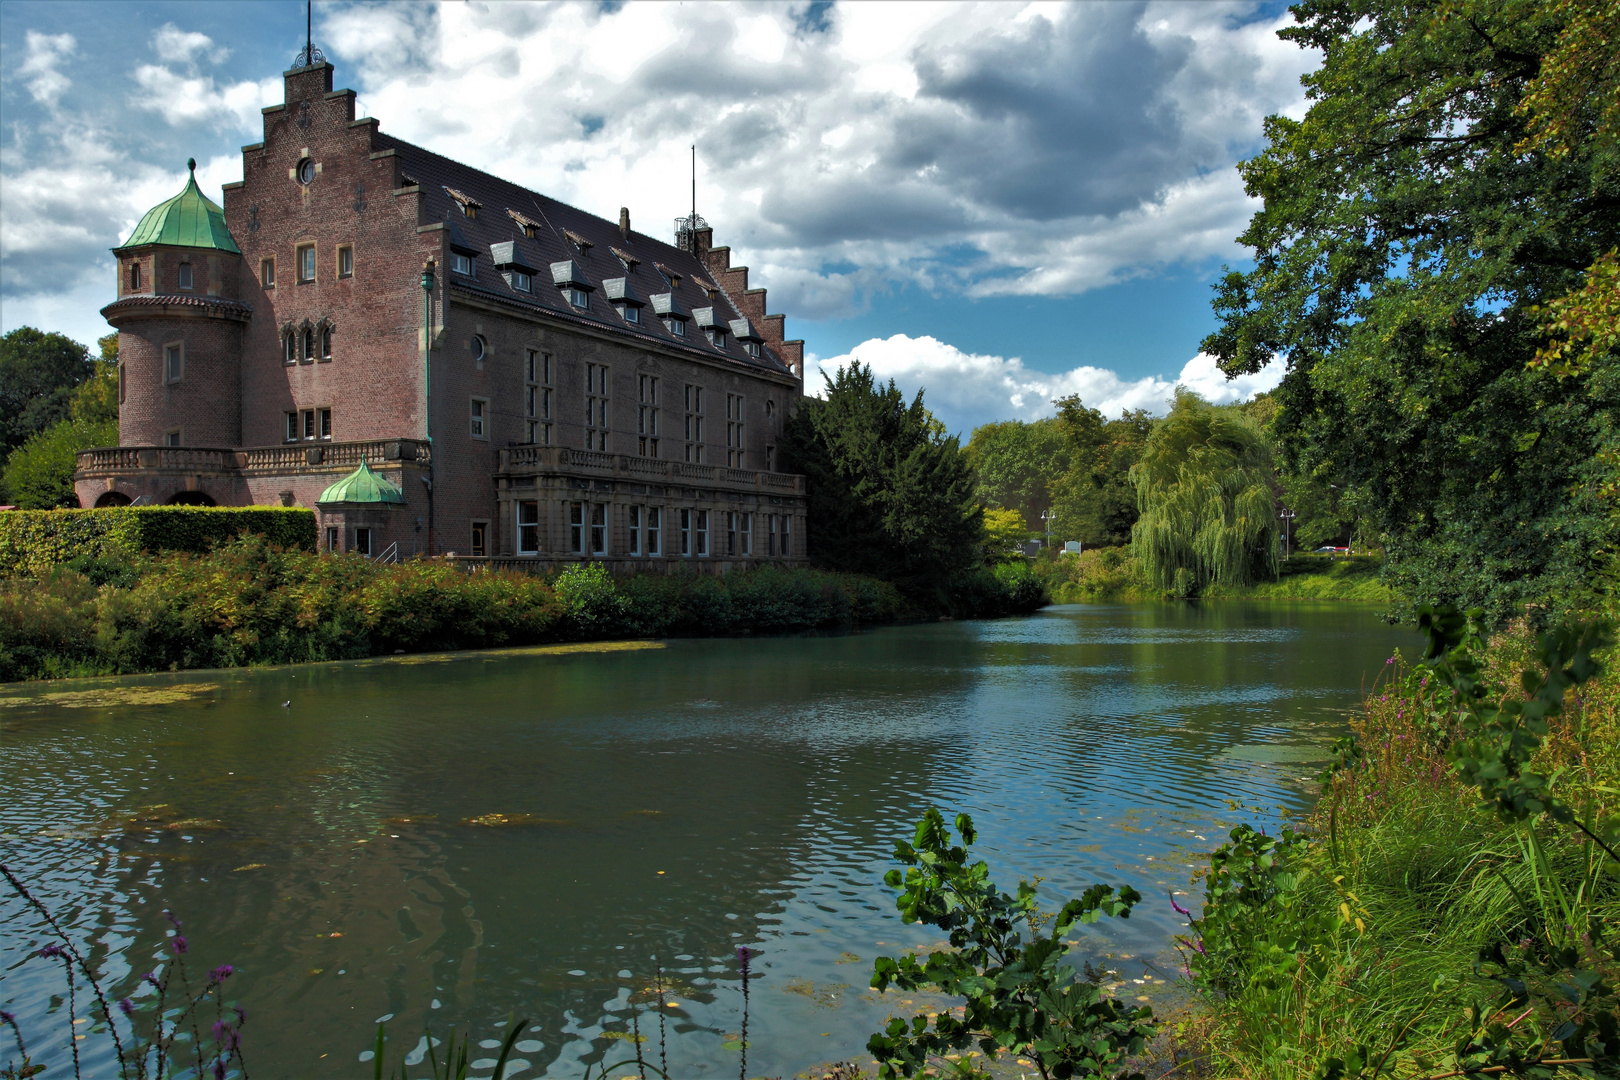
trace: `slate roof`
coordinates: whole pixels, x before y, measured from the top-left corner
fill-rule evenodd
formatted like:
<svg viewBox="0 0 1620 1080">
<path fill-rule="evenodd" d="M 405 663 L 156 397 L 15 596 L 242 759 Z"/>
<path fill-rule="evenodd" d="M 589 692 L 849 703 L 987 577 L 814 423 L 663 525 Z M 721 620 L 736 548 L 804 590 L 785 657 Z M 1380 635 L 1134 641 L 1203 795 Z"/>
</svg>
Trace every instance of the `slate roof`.
<svg viewBox="0 0 1620 1080">
<path fill-rule="evenodd" d="M 748 355 L 744 345 L 729 336 L 725 348 L 717 348 L 698 338 L 674 336 L 656 318 L 627 323 L 599 292 L 591 294 L 589 310 L 573 309 L 558 289 L 536 278 L 534 294 L 515 291 L 495 268 L 492 247 L 516 241 L 526 263 L 545 268 L 571 261 L 588 283 L 623 278 L 635 294 L 657 300 L 657 294 L 673 293 L 677 312 L 712 306 L 718 326 L 743 317 L 723 291 L 713 300 L 698 282 L 708 277 L 707 268 L 691 253 L 633 230 L 625 238 L 616 221 L 610 221 L 378 131 L 375 137 L 378 150 L 393 149 L 404 173 L 421 185 L 428 221 L 446 221 L 456 249 L 475 254 L 473 276 L 447 273 L 451 289 L 527 309 L 539 309 L 562 318 L 687 353 L 727 360 L 745 368 L 792 374 L 768 344 L 757 359 Z M 463 216 L 461 199 L 483 207 L 476 219 Z M 680 276 L 679 285 L 672 287 L 658 271 L 660 265 Z M 523 236 L 523 223 L 537 227 L 533 239 Z M 616 250 L 631 256 L 633 269 L 627 269 Z"/>
<path fill-rule="evenodd" d="M 149 210 L 141 219 L 126 242 L 114 251 L 150 244 L 160 244 L 219 250 L 241 254 L 226 226 L 222 209 L 202 195 L 195 179 L 195 159 L 187 161 L 191 172 L 185 187 L 179 194 Z"/>
</svg>

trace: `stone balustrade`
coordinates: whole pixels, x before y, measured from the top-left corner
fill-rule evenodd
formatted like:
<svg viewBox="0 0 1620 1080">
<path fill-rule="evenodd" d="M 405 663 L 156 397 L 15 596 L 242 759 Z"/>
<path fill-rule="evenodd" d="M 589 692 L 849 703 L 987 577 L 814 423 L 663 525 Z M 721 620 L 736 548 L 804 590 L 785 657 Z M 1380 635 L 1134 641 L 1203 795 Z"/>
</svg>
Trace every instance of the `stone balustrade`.
<svg viewBox="0 0 1620 1080">
<path fill-rule="evenodd" d="M 373 463 L 411 461 L 427 466 L 432 451 L 427 443 L 406 439 L 351 442 L 304 442 L 243 449 L 157 446 L 126 446 L 90 449 L 77 453 L 77 471 L 86 475 L 104 475 L 123 472 L 146 472 L 203 474 L 236 473 L 255 475 L 278 475 L 314 469 L 324 470 L 353 469 L 364 459 Z"/>
</svg>

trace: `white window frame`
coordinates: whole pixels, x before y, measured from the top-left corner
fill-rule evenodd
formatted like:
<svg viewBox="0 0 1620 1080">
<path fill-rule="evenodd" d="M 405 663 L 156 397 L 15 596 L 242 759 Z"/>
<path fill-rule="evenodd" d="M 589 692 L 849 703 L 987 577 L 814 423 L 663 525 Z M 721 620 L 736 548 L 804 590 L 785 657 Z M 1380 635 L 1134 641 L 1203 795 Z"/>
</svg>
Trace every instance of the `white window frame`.
<svg viewBox="0 0 1620 1080">
<path fill-rule="evenodd" d="M 584 310 L 589 308 L 589 294 L 584 290 L 570 286 L 564 290 L 569 302 L 573 307 Z"/>
<path fill-rule="evenodd" d="M 474 272 L 473 257 L 456 252 L 452 252 L 451 259 L 451 266 L 452 272 L 468 276 L 472 276 Z"/>
<path fill-rule="evenodd" d="M 627 555 L 638 557 L 642 555 L 641 545 L 642 539 L 642 524 L 644 509 L 641 505 L 631 505 L 626 508 L 627 536 Z"/>
<path fill-rule="evenodd" d="M 332 437 L 332 408 L 317 408 L 317 439 L 323 441 L 330 441 Z"/>
<path fill-rule="evenodd" d="M 512 287 L 517 291 L 533 294 L 533 276 L 526 272 L 513 270 L 513 276 Z"/>
<path fill-rule="evenodd" d="M 689 508 L 680 508 L 678 512 L 678 517 L 680 540 L 679 554 L 683 557 L 692 557 L 692 520 L 694 511 Z"/>
<path fill-rule="evenodd" d="M 752 557 L 752 525 L 754 516 L 752 512 L 741 512 L 739 516 L 740 520 L 738 532 L 740 542 L 738 555 L 745 557 Z"/>
<path fill-rule="evenodd" d="M 709 537 L 710 527 L 709 512 L 706 508 L 693 510 L 694 524 L 693 530 L 695 553 L 697 557 L 708 558 L 710 553 Z"/>
<path fill-rule="evenodd" d="M 295 249 L 295 257 L 297 269 L 297 279 L 299 284 L 314 283 L 316 279 L 317 268 L 316 259 L 316 245 L 312 243 L 298 245 Z"/>
<path fill-rule="evenodd" d="M 600 503 L 592 503 L 590 513 L 590 537 L 591 555 L 599 557 L 609 554 L 610 536 L 610 504 Z"/>
<path fill-rule="evenodd" d="M 266 289 L 273 289 L 275 285 L 275 256 L 268 256 L 260 259 L 260 278 L 261 286 Z"/>
<path fill-rule="evenodd" d="M 585 504 L 581 502 L 568 502 L 568 507 L 570 538 L 570 553 L 583 556 L 585 545 Z"/>
<path fill-rule="evenodd" d="M 470 436 L 475 439 L 486 441 L 490 438 L 488 433 L 489 421 L 489 398 L 475 397 L 470 398 Z"/>
<path fill-rule="evenodd" d="M 540 524 L 538 500 L 517 500 L 514 506 L 515 522 L 515 530 L 517 537 L 517 554 L 522 555 L 538 555 L 540 550 L 539 531 Z"/>
<path fill-rule="evenodd" d="M 645 510 L 645 553 L 647 557 L 660 557 L 662 553 L 661 543 L 662 535 L 662 506 L 647 506 Z"/>
<path fill-rule="evenodd" d="M 354 542 L 352 550 L 368 557 L 372 554 L 372 529 L 368 526 L 356 526 L 352 531 Z M 365 538 L 364 546 L 361 545 L 361 537 L 363 533 Z"/>
</svg>

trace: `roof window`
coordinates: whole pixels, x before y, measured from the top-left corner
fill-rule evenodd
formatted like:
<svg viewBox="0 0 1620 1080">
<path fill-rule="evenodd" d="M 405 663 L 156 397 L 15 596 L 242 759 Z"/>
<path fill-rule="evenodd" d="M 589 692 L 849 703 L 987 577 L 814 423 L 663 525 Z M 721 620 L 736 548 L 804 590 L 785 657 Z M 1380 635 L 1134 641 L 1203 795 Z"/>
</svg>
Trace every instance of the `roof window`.
<svg viewBox="0 0 1620 1080">
<path fill-rule="evenodd" d="M 628 272 L 633 272 L 640 261 L 637 257 L 628 252 L 616 247 L 609 248 Z"/>
<path fill-rule="evenodd" d="M 570 230 L 564 229 L 563 234 L 581 253 L 586 252 L 592 246 L 592 242 L 579 234 Z"/>
<path fill-rule="evenodd" d="M 672 288 L 678 287 L 682 279 L 682 275 L 663 264 L 655 262 L 654 265 L 659 273 Z"/>
<path fill-rule="evenodd" d="M 536 238 L 541 227 L 542 223 L 519 212 L 508 208 L 507 213 L 518 225 L 526 238 Z"/>
<path fill-rule="evenodd" d="M 470 256 L 456 252 L 451 253 L 451 268 L 453 272 L 469 276 L 473 274 L 473 260 Z"/>
<path fill-rule="evenodd" d="M 475 219 L 482 204 L 465 193 L 445 185 L 444 189 L 459 206 L 465 217 Z"/>
</svg>

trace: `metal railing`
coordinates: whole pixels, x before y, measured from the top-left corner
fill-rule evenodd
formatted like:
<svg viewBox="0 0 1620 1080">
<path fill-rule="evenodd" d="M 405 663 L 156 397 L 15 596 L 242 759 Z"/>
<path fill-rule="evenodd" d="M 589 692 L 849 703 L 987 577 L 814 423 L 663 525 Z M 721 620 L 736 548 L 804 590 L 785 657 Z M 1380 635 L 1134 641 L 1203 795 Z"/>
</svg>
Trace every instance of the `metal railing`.
<svg viewBox="0 0 1620 1080">
<path fill-rule="evenodd" d="M 390 564 L 398 562 L 398 543 L 395 542 L 391 544 L 379 554 L 370 560 L 375 564 Z"/>
<path fill-rule="evenodd" d="M 523 445 L 500 449 L 499 472 L 508 474 L 578 473 L 640 482 L 659 481 L 674 483 L 693 481 L 735 489 L 769 489 L 784 493 L 803 493 L 803 476 L 674 461 L 553 446 Z"/>
</svg>

